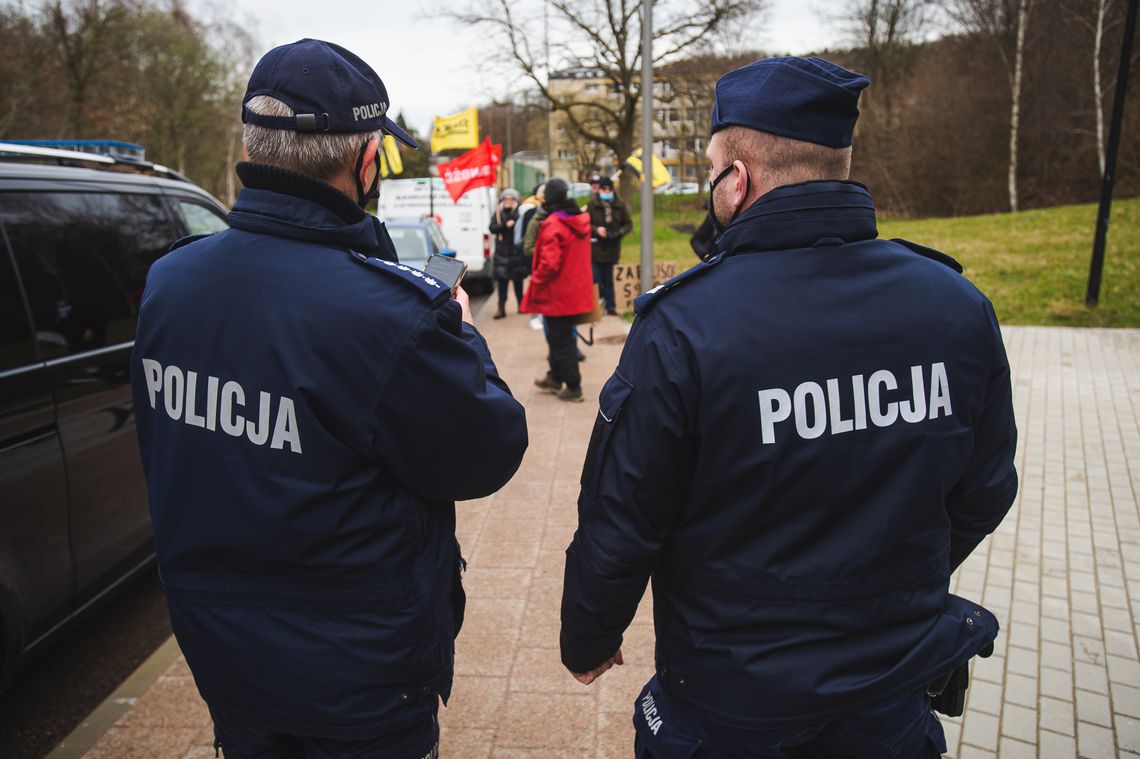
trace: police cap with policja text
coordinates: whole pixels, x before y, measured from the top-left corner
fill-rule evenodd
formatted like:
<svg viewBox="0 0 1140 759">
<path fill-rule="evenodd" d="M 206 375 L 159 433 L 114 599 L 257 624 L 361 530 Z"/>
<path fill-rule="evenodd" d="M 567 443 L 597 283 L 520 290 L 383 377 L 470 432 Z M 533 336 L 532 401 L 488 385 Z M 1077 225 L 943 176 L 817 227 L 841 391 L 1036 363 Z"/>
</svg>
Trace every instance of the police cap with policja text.
<svg viewBox="0 0 1140 759">
<path fill-rule="evenodd" d="M 415 139 L 386 116 L 390 103 L 385 86 L 374 70 L 358 56 L 338 45 L 320 40 L 303 39 L 271 50 L 257 63 L 250 78 L 243 101 L 242 122 L 269 128 L 309 132 L 349 133 L 383 131 L 413 148 L 419 148 Z M 295 116 L 270 116 L 253 113 L 246 105 L 254 96 L 268 96 L 283 102 L 293 110 Z"/>
<path fill-rule="evenodd" d="M 867 77 L 821 58 L 778 57 L 759 60 L 725 74 L 717 82 L 711 118 L 711 135 L 728 126 L 740 126 L 781 136 L 835 148 L 851 146 L 854 127 L 859 114 L 858 103 L 860 92 L 871 83 Z"/>
</svg>

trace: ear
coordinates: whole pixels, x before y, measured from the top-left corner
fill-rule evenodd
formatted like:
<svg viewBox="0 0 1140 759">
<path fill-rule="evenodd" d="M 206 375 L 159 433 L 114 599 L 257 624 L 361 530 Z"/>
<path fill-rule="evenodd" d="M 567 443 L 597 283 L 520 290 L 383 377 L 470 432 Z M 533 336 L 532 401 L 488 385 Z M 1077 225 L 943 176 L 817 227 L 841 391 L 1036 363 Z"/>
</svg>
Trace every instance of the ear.
<svg viewBox="0 0 1140 759">
<path fill-rule="evenodd" d="M 365 146 L 363 158 L 358 178 L 363 186 L 367 188 L 370 183 L 368 176 L 369 170 L 376 171 L 374 164 L 380 143 L 377 139 L 371 138 Z"/>
<path fill-rule="evenodd" d="M 737 160 L 733 162 L 737 170 L 735 173 L 735 185 L 733 189 L 732 202 L 732 206 L 735 208 L 741 207 L 747 200 L 747 196 L 750 188 L 747 165 L 743 161 Z"/>
</svg>

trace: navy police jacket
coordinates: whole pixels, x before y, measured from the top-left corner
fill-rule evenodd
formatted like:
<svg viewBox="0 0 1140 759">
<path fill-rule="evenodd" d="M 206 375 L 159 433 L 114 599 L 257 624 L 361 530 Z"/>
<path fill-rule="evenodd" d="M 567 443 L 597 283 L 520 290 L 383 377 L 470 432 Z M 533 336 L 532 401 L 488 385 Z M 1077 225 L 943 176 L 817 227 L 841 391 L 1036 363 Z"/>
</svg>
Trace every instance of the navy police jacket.
<svg viewBox="0 0 1140 759">
<path fill-rule="evenodd" d="M 989 301 L 937 252 L 878 239 L 872 199 L 864 187 L 852 182 L 812 182 L 775 189 L 746 210 L 717 241 L 721 254 L 638 300 L 636 319 L 616 371 L 600 393 L 600 407 L 582 476 L 578 529 L 567 553 L 561 640 L 563 662 L 574 672 L 589 672 L 617 650 L 647 583 L 652 577 L 657 676 L 670 695 L 715 720 L 748 727 L 791 727 L 848 715 L 928 683 L 983 649 L 996 636 L 997 622 L 990 612 L 947 593 L 950 573 L 1002 519 L 1013 502 L 1017 485 L 1010 373 L 996 317 Z"/>
<path fill-rule="evenodd" d="M 483 497 L 499 489 L 516 471 L 528 442 L 524 411 L 497 374 L 485 342 L 462 317 L 446 286 L 398 263 L 383 225 L 328 185 L 280 169 L 241 163 L 242 191 L 228 219 L 232 229 L 176 247 L 151 267 L 142 302 L 132 367 L 133 395 L 160 570 L 175 634 L 206 703 L 224 715 L 292 733 L 364 740 L 433 712 L 438 694 L 446 701 L 451 687 L 454 639 L 462 619 L 461 558 L 455 536 L 455 501 Z"/>
</svg>

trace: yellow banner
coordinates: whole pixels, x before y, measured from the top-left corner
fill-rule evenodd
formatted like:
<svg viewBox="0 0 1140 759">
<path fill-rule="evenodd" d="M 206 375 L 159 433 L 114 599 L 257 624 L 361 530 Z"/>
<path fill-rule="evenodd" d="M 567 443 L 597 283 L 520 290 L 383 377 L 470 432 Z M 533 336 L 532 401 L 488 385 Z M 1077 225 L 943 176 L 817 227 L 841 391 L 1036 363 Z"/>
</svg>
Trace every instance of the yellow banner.
<svg viewBox="0 0 1140 759">
<path fill-rule="evenodd" d="M 435 118 L 431 140 L 431 148 L 433 152 L 450 149 L 466 149 L 474 148 L 479 145 L 478 130 L 478 116 L 476 107 L 472 107 L 455 115 Z"/>
<path fill-rule="evenodd" d="M 386 177 L 403 173 L 404 168 L 398 146 L 394 137 L 390 135 L 385 135 L 382 142 L 381 159 L 381 173 L 382 177 Z"/>
<path fill-rule="evenodd" d="M 667 169 L 657 156 L 653 154 L 652 159 L 652 174 L 651 179 L 652 185 L 655 189 L 670 183 L 672 179 Z M 642 169 L 642 164 L 641 157 L 642 151 L 639 147 L 628 159 L 624 162 L 641 175 Z"/>
</svg>

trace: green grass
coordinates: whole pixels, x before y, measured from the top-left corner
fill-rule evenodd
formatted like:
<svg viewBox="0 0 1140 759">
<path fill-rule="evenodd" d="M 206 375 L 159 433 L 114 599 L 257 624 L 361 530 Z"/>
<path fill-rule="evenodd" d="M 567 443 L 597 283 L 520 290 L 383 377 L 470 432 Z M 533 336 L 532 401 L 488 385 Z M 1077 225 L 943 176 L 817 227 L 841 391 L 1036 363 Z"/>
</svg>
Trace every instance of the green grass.
<svg viewBox="0 0 1140 759">
<path fill-rule="evenodd" d="M 982 216 L 912 220 L 879 219 L 880 238 L 901 237 L 942 250 L 961 261 L 967 277 L 992 299 L 1002 324 L 1140 327 L 1140 198 L 1114 201 L 1098 308 L 1087 308 L 1084 303 L 1097 205 L 1091 204 Z M 655 259 L 662 261 L 677 261 L 680 270 L 697 263 L 688 242 L 690 233 L 677 231 L 673 225 L 698 225 L 705 214 L 691 197 L 658 197 L 655 212 Z M 636 263 L 639 259 L 640 210 L 636 198 L 633 204 L 635 231 L 623 240 L 622 263 Z"/>
</svg>

